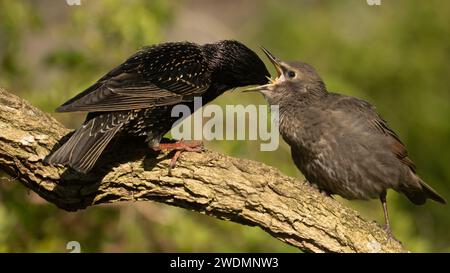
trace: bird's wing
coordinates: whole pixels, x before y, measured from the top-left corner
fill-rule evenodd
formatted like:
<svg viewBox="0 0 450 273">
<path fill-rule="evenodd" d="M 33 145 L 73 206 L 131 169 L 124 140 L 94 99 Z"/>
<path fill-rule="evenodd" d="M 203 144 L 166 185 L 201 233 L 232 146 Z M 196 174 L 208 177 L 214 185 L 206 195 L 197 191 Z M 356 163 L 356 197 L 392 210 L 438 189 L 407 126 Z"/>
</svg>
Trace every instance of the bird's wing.
<svg viewBox="0 0 450 273">
<path fill-rule="evenodd" d="M 182 43 L 169 43 L 143 48 L 120 65 L 108 73 L 86 90 L 68 101 L 55 110 L 59 112 L 85 111 L 89 112 L 108 111 L 116 111 L 145 108 L 153 106 L 170 105 L 192 99 L 195 95 L 200 95 L 208 89 L 210 84 L 209 72 L 205 58 L 199 46 L 191 43 L 184 42 Z"/>
<path fill-rule="evenodd" d="M 408 153 L 405 146 L 399 138 L 397 134 L 388 126 L 386 121 L 377 113 L 377 117 L 371 120 L 372 126 L 391 139 L 391 150 L 401 162 L 408 166 L 415 174 L 416 170 L 416 167 L 413 161 L 408 157 Z"/>
<path fill-rule="evenodd" d="M 373 133 L 381 134 L 387 137 L 390 141 L 390 149 L 400 161 L 406 165 L 415 173 L 416 171 L 416 167 L 412 160 L 408 158 L 408 153 L 405 146 L 402 142 L 397 134 L 389 127 L 387 123 L 377 112 L 375 107 L 366 101 L 351 97 L 343 97 L 339 98 L 331 109 L 337 110 L 350 115 L 354 118 L 358 119 L 362 122 L 364 127 L 369 129 Z"/>
</svg>

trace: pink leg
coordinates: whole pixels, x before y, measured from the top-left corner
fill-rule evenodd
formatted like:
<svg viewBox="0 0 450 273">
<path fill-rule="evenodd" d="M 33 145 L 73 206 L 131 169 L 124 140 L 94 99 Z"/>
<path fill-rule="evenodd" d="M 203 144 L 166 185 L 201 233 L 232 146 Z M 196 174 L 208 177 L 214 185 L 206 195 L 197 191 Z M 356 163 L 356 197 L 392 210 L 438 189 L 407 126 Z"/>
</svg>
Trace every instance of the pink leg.
<svg viewBox="0 0 450 273">
<path fill-rule="evenodd" d="M 176 165 L 176 163 L 178 159 L 182 152 L 200 152 L 204 149 L 202 141 L 188 141 L 180 140 L 180 141 L 173 143 L 161 143 L 157 146 L 152 147 L 153 150 L 158 151 L 176 151 L 175 155 L 173 156 L 169 165 L 169 175 L 171 175 L 171 171 Z"/>
</svg>

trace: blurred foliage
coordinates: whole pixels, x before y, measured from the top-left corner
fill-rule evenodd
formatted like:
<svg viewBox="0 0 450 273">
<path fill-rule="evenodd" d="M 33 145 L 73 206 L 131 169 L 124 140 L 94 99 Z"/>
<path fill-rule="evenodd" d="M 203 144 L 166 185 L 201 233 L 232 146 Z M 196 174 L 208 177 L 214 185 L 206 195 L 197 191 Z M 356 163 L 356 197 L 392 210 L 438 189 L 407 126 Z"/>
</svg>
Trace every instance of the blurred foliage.
<svg viewBox="0 0 450 273">
<path fill-rule="evenodd" d="M 0 85 L 31 101 L 40 108 L 49 112 L 66 100 L 90 85 L 106 72 L 144 45 L 162 42 L 168 39 L 200 41 L 206 37 L 235 38 L 243 41 L 256 50 L 260 43 L 282 59 L 299 59 L 313 64 L 325 80 L 330 90 L 366 99 L 374 104 L 405 143 L 422 177 L 450 201 L 450 123 L 449 64 L 450 46 L 450 1 L 382 1 L 381 6 L 368 6 L 364 0 L 328 1 L 249 1 L 235 1 L 146 1 L 142 0 L 118 1 L 81 1 L 82 6 L 68 6 L 62 1 L 0 1 Z M 61 211 L 24 188 L 13 178 L 0 175 L 0 251 L 63 252 L 68 241 L 76 240 L 81 243 L 82 251 L 100 252 L 117 251 L 265 251 L 297 251 L 255 228 L 246 227 L 184 210 L 150 202 L 99 206 L 74 213 Z M 412 251 L 450 251 L 450 216 L 448 207 L 430 202 L 418 208 L 398 193 L 390 192 L 388 197 L 394 234 Z M 260 152 L 256 141 L 210 141 L 207 147 L 232 155 L 262 161 L 278 168 L 289 175 L 301 176 L 291 162 L 288 148 L 284 142 L 276 152 Z M 364 217 L 383 222 L 381 206 L 377 202 L 339 200 L 358 209 Z M 229 92 L 214 102 L 220 104 L 265 104 L 261 96 Z M 84 117 L 77 114 L 54 115 L 69 127 L 77 127 Z M 179 33 L 173 30 L 182 29 L 186 25 L 196 25 L 203 30 Z"/>
</svg>

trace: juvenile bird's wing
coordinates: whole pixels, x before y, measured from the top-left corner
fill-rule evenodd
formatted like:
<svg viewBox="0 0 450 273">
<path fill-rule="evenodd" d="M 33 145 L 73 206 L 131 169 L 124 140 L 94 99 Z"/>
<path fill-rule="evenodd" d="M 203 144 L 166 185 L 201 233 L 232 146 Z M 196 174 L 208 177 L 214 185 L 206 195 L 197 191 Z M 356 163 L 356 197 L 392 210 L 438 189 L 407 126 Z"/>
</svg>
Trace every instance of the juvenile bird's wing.
<svg viewBox="0 0 450 273">
<path fill-rule="evenodd" d="M 143 48 L 120 65 L 108 73 L 86 90 L 68 101 L 56 109 L 57 112 L 85 111 L 89 112 L 108 111 L 116 111 L 145 108 L 153 106 L 170 105 L 191 99 L 196 95 L 200 95 L 208 89 L 210 84 L 209 72 L 205 58 L 199 46 L 193 43 L 183 42 L 181 43 L 167 43 Z"/>
<path fill-rule="evenodd" d="M 375 134 L 380 134 L 386 136 L 388 140 L 387 144 L 390 150 L 400 162 L 409 168 L 413 174 L 404 178 L 409 182 L 405 184 L 400 185 L 400 190 L 414 203 L 419 205 L 425 203 L 426 198 L 430 198 L 438 202 L 446 204 L 446 200 L 420 178 L 416 173 L 416 166 L 408 156 L 408 153 L 405 146 L 402 142 L 397 134 L 389 127 L 387 123 L 376 111 L 375 107 L 365 101 L 350 97 L 341 97 L 331 109 L 342 113 L 346 113 L 347 117 L 352 117 L 353 121 L 353 126 L 360 126 L 365 129 L 370 133 Z"/>
<path fill-rule="evenodd" d="M 408 166 L 415 174 L 416 168 L 413 162 L 408 157 L 408 153 L 405 146 L 402 142 L 397 134 L 389 127 L 387 123 L 377 112 L 375 107 L 366 101 L 351 97 L 347 97 L 341 96 L 331 108 L 332 110 L 339 111 L 351 117 L 354 123 L 374 134 L 380 134 L 386 136 L 390 142 L 390 148 L 391 150 L 401 162 Z"/>
</svg>

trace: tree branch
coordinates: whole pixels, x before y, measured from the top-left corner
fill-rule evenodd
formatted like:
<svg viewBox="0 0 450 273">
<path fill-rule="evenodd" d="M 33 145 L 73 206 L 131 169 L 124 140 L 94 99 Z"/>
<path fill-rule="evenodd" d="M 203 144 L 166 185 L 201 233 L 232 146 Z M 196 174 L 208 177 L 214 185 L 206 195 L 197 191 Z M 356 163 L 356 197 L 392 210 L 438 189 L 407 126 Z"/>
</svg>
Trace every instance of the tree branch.
<svg viewBox="0 0 450 273">
<path fill-rule="evenodd" d="M 72 211 L 103 203 L 111 203 L 121 201 L 156 201 L 196 211 L 201 213 L 247 225 L 259 227 L 282 241 L 309 252 L 403 252 L 407 251 L 397 242 L 391 239 L 378 224 L 362 219 L 355 211 L 320 193 L 308 184 L 285 175 L 273 168 L 258 162 L 230 157 L 211 151 L 200 153 L 183 153 L 170 177 L 167 170 L 169 160 L 167 155 L 148 155 L 148 150 L 142 142 L 123 138 L 118 141 L 91 173 L 82 175 L 61 166 L 49 166 L 42 163 L 43 158 L 59 145 L 60 139 L 71 132 L 49 115 L 40 111 L 25 101 L 0 88 L 0 168 L 19 180 L 22 184 L 50 202 L 65 210 Z"/>
</svg>

